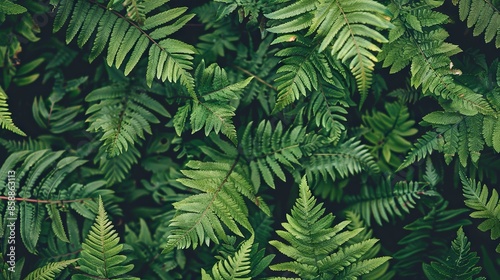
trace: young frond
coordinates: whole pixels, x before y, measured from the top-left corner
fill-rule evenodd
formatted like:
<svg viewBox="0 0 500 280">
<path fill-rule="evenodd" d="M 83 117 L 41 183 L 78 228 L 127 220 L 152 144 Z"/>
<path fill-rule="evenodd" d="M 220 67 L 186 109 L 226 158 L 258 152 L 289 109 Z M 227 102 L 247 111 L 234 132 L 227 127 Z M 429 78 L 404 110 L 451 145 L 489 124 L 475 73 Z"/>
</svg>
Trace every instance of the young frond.
<svg viewBox="0 0 500 280">
<path fill-rule="evenodd" d="M 43 266 L 38 268 L 26 276 L 25 280 L 50 280 L 55 279 L 56 275 L 57 275 L 64 269 L 69 265 L 77 261 L 77 259 L 73 259 L 71 260 L 67 260 L 56 262 L 51 262 Z"/>
<path fill-rule="evenodd" d="M 236 235 L 243 236 L 238 224 L 250 232 L 254 232 L 248 219 L 248 209 L 243 198 L 246 197 L 269 216 L 270 210 L 263 200 L 255 194 L 255 187 L 243 175 L 238 172 L 236 166 L 238 162 L 237 158 L 232 161 L 207 162 L 193 161 L 188 162 L 186 167 L 190 168 L 181 172 L 187 177 L 176 180 L 197 192 L 180 201 L 172 203 L 177 212 L 175 216 L 170 222 L 171 231 L 164 252 L 168 252 L 176 248 L 182 249 L 190 247 L 196 248 L 204 243 L 208 245 L 212 241 L 219 244 L 219 239 L 227 240 L 225 226 Z"/>
<path fill-rule="evenodd" d="M 473 218 L 486 219 L 478 227 L 482 232 L 491 231 L 491 239 L 496 241 L 500 236 L 500 205 L 498 193 L 495 189 L 491 190 L 491 196 L 489 196 L 489 188 L 485 185 L 481 186 L 481 182 L 477 182 L 473 179 L 466 178 L 462 172 L 460 175 L 463 187 L 463 194 L 466 200 L 465 201 L 466 206 L 474 210 L 476 210 L 469 215 Z M 500 243 L 496 248 L 496 252 L 500 253 Z"/>
<path fill-rule="evenodd" d="M 109 220 L 101 198 L 99 198 L 98 214 L 82 246 L 82 250 L 78 262 L 78 268 L 81 274 L 74 274 L 71 278 L 76 280 L 94 278 L 100 278 L 109 279 L 124 275 L 133 269 L 134 264 L 122 265 L 126 258 L 124 255 L 119 255 L 123 248 L 123 244 L 119 244 L 120 240 L 118 234 L 114 228 L 113 224 Z M 136 277 L 129 277 L 126 279 L 140 279 Z"/>
<path fill-rule="evenodd" d="M 127 11 L 127 17 L 96 2 L 90 2 L 86 0 L 60 0 L 57 6 L 57 12 L 54 22 L 54 32 L 59 31 L 69 19 L 66 35 L 66 43 L 68 44 L 78 35 L 78 44 L 81 48 L 87 43 L 92 34 L 96 34 L 88 61 L 93 61 L 107 46 L 108 50 L 106 60 L 108 65 L 118 68 L 125 64 L 124 74 L 128 75 L 134 68 L 149 48 L 146 82 L 151 87 L 154 78 L 172 82 L 179 81 L 190 93 L 194 95 L 194 79 L 189 72 L 192 68 L 192 60 L 195 49 L 190 45 L 168 37 L 186 24 L 195 15 L 185 14 L 187 7 L 174 8 L 158 13 L 149 13 L 158 7 L 156 1 L 126 1 Z M 135 24 L 126 18 L 130 18 L 140 25 Z"/>
<path fill-rule="evenodd" d="M 213 279 L 218 280 L 241 279 L 251 279 L 250 275 L 251 271 L 251 254 L 250 256 L 252 245 L 253 245 L 254 237 L 252 236 L 251 238 L 242 243 L 239 249 L 235 254 L 219 261 L 212 267 L 212 276 L 202 269 L 201 273 L 202 277 L 202 280 L 211 280 Z"/>
<path fill-rule="evenodd" d="M 382 225 L 382 221 L 387 222 L 395 216 L 403 217 L 403 212 L 410 213 L 410 208 L 414 208 L 418 200 L 423 196 L 432 195 L 436 195 L 434 191 L 428 190 L 426 185 L 422 183 L 410 181 L 411 182 L 401 181 L 395 184 L 392 188 L 390 178 L 386 178 L 376 187 L 363 185 L 360 195 L 352 196 L 347 196 L 345 199 L 348 205 L 348 209 L 359 214 L 369 226 L 372 217 L 378 225 Z"/>
<path fill-rule="evenodd" d="M 285 228 L 276 232 L 285 242 L 273 240 L 269 243 L 275 247 L 283 254 L 292 259 L 292 261 L 271 265 L 271 269 L 277 271 L 286 271 L 294 273 L 302 279 L 330 279 L 337 278 L 354 279 L 362 275 L 366 274 L 387 262 L 391 257 L 383 257 L 366 259 L 362 258 L 375 246 L 377 239 L 369 239 L 350 245 L 346 244 L 364 229 L 360 228 L 351 231 L 344 228 L 351 222 L 345 221 L 333 225 L 334 216 L 330 214 L 323 216 L 325 210 L 321 203 L 317 204 L 308 187 L 304 176 L 299 187 L 299 197 L 287 218 L 287 222 L 281 224 Z"/>
<path fill-rule="evenodd" d="M 7 102 L 7 95 L 4 90 L 0 86 L 0 126 L 2 129 L 6 129 L 23 136 L 27 135 L 15 125 L 11 117 L 11 113 L 9 110 Z"/>
<path fill-rule="evenodd" d="M 150 123 L 159 123 L 159 120 L 152 112 L 159 114 L 165 117 L 171 116 L 160 103 L 145 93 L 140 93 L 127 85 L 121 84 L 117 84 L 96 89 L 87 95 L 85 99 L 88 102 L 98 102 L 90 106 L 86 113 L 90 117 L 85 121 L 91 123 L 87 131 L 96 132 L 102 132 L 103 134 L 100 140 L 103 142 L 103 147 L 111 158 L 127 151 L 131 145 L 132 146 L 141 139 L 145 139 L 144 132 L 152 134 Z"/>
<path fill-rule="evenodd" d="M 470 28 L 474 27 L 472 35 L 477 36 L 484 33 L 486 43 L 490 43 L 496 36 L 495 43 L 496 48 L 500 48 L 500 12 L 497 5 L 495 8 L 494 2 L 482 0 L 452 0 L 454 5 L 459 5 L 459 16 L 461 21 L 467 21 L 467 27 Z"/>
<path fill-rule="evenodd" d="M 470 247 L 471 245 L 464 233 L 464 232 L 461 226 L 457 232 L 456 239 L 452 241 L 451 251 L 451 255 L 444 259 L 439 261 L 434 261 L 429 264 L 425 263 L 423 265 L 423 271 L 429 280 L 455 280 L 464 279 L 462 280 L 470 279 L 480 272 L 482 268 L 477 266 L 476 265 L 479 260 L 476 252 L 471 252 Z M 487 280 L 483 277 L 480 277 L 476 280 Z"/>
</svg>

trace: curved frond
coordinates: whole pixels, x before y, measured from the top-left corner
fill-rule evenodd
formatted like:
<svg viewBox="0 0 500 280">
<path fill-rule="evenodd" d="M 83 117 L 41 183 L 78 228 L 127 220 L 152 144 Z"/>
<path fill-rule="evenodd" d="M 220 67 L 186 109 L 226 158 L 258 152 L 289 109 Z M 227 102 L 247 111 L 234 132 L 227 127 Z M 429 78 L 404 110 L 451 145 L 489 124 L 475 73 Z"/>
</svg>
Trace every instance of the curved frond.
<svg viewBox="0 0 500 280">
<path fill-rule="evenodd" d="M 7 102 L 7 96 L 4 90 L 0 86 L 0 126 L 2 129 L 6 129 L 23 136 L 27 135 L 15 125 L 11 117 L 11 113 L 9 110 Z"/>
<path fill-rule="evenodd" d="M 69 265 L 77 261 L 77 259 L 71 259 L 73 260 L 68 260 L 57 262 L 52 262 L 45 265 L 39 268 L 38 268 L 26 276 L 25 280 L 50 280 L 55 279 L 56 275 L 58 274 Z"/>
</svg>

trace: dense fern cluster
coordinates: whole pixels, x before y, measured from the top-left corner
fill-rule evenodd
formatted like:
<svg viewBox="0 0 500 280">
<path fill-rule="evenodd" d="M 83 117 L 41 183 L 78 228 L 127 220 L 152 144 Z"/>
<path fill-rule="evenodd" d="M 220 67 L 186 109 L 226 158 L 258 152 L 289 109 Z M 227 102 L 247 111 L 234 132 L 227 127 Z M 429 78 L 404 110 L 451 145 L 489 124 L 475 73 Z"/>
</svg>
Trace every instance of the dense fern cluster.
<svg viewBox="0 0 500 280">
<path fill-rule="evenodd" d="M 500 46 L 500 2 L 496 0 L 357 0 L 213 0 L 185 2 L 162 0 L 0 0 L 0 159 L 0 279 L 497 279 L 500 274 L 500 204 L 497 190 L 500 146 L 500 62 L 493 52 Z M 467 50 L 470 39 L 478 44 Z"/>
</svg>

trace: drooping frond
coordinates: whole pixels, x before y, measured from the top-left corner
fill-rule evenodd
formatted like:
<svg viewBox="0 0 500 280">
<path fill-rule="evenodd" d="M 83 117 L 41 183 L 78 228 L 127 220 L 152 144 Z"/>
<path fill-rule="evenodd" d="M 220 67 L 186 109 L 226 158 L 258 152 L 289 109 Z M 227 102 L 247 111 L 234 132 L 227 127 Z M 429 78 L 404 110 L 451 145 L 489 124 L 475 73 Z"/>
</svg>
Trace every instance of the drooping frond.
<svg viewBox="0 0 500 280">
<path fill-rule="evenodd" d="M 322 0 L 314 1 L 302 0 L 297 2 L 284 1 L 290 4 L 272 13 L 265 14 L 267 18 L 275 20 L 268 31 L 280 34 L 292 34 L 300 30 L 308 29 L 307 35 L 314 35 L 314 40 L 320 42 L 318 52 L 328 51 L 332 56 L 348 65 L 357 82 L 362 98 L 361 104 L 366 97 L 371 84 L 372 72 L 377 59 L 373 53 L 381 50 L 373 41 L 384 44 L 388 40 L 376 29 L 386 29 L 392 26 L 389 20 L 389 13 L 385 6 L 372 0 L 353 1 L 333 0 Z"/>
<path fill-rule="evenodd" d="M 251 279 L 250 275 L 251 271 L 251 258 L 250 254 L 254 239 L 253 235 L 251 238 L 242 243 L 239 249 L 235 254 L 219 261 L 212 267 L 211 275 L 203 269 L 201 272 L 202 280 L 211 280 L 213 279 L 218 280 L 241 279 Z"/>
<path fill-rule="evenodd" d="M 247 86 L 252 79 L 251 77 L 233 84 L 229 82 L 226 71 L 218 66 L 217 64 L 213 64 L 206 68 L 203 60 L 196 70 L 195 77 L 197 78 L 196 89 L 196 97 L 189 103 L 179 108 L 173 120 L 177 134 L 181 135 L 189 115 L 192 133 L 194 133 L 204 128 L 205 135 L 207 136 L 213 131 L 217 133 L 221 132 L 229 138 L 233 143 L 237 144 L 236 129 L 231 119 L 235 114 L 236 108 L 230 104 L 230 101 L 236 99 L 244 88 Z"/>
<path fill-rule="evenodd" d="M 7 102 L 7 95 L 0 85 L 0 126 L 2 129 L 6 129 L 23 136 L 27 135 L 15 125 L 11 117 L 11 113 L 9 110 Z"/>
<path fill-rule="evenodd" d="M 283 126 L 280 121 L 274 128 L 269 121 L 261 121 L 252 134 L 252 122 L 249 123 L 243 135 L 241 143 L 245 156 L 249 162 L 252 181 L 255 187 L 260 186 L 261 177 L 265 183 L 275 189 L 274 178 L 277 177 L 282 181 L 286 181 L 286 176 L 281 166 L 293 170 L 296 166 L 300 165 L 299 161 L 303 155 L 301 148 L 306 133 L 305 128 L 298 126 L 293 127 L 283 132 Z"/>
<path fill-rule="evenodd" d="M 109 157 L 107 153 L 104 149 L 99 149 L 99 150 L 94 160 L 95 163 L 99 163 L 99 169 L 103 174 L 109 186 L 110 185 L 121 182 L 129 175 L 133 165 L 137 164 L 140 153 L 136 146 L 130 146 L 126 151 L 114 157 Z"/>
<path fill-rule="evenodd" d="M 360 195 L 348 196 L 345 199 L 349 206 L 348 209 L 357 213 L 362 217 L 365 222 L 369 225 L 372 217 L 378 225 L 382 225 L 382 221 L 387 222 L 396 216 L 403 217 L 403 212 L 410 213 L 410 208 L 414 208 L 421 196 L 436 195 L 435 191 L 429 190 L 426 184 L 412 181 L 409 182 L 401 181 L 397 183 L 392 187 L 389 177 L 380 182 L 377 186 L 373 186 L 363 185 Z"/>
<path fill-rule="evenodd" d="M 452 0 L 454 5 L 459 5 L 459 16 L 461 21 L 467 21 L 467 27 L 470 28 L 474 27 L 472 35 L 477 36 L 484 33 L 486 43 L 491 42 L 496 36 L 495 43 L 496 48 L 500 48 L 500 12 L 498 6 L 498 2 L 486 0 Z"/>
<path fill-rule="evenodd" d="M 463 187 L 463 194 L 465 198 L 465 203 L 467 206 L 475 211 L 470 214 L 471 217 L 481 219 L 486 219 L 477 228 L 484 232 L 491 231 L 490 239 L 495 240 L 500 237 L 500 204 L 497 190 L 493 189 L 491 191 L 491 198 L 489 195 L 489 188 L 485 185 L 481 186 L 481 182 L 477 182 L 473 179 L 467 179 L 462 172 L 460 175 Z M 496 252 L 500 253 L 500 243 L 496 248 Z"/>
<path fill-rule="evenodd" d="M 25 280 L 50 280 L 55 279 L 56 276 L 64 269 L 69 265 L 78 260 L 76 259 L 71 259 L 73 260 L 68 260 L 56 262 L 52 262 L 38 268 L 26 276 Z"/>
<path fill-rule="evenodd" d="M 94 278 L 109 279 L 124 275 L 133 269 L 134 264 L 122 265 L 126 258 L 124 255 L 119 255 L 123 248 L 123 244 L 119 244 L 120 240 L 118 234 L 114 228 L 113 224 L 109 221 L 101 198 L 99 198 L 98 214 L 82 246 L 82 250 L 78 262 L 78 269 L 81 274 L 74 274 L 71 278 L 76 280 Z M 129 277 L 126 279 L 140 279 L 136 277 Z"/>
<path fill-rule="evenodd" d="M 159 114 L 165 117 L 171 116 L 160 103 L 143 92 L 129 85 L 123 84 L 116 84 L 96 89 L 87 95 L 85 99 L 88 102 L 99 102 L 94 104 L 85 112 L 90 117 L 85 121 L 91 123 L 87 131 L 96 132 L 103 132 L 100 140 L 104 143 L 102 147 L 106 150 L 110 157 L 116 156 L 125 152 L 133 145 L 141 139 L 145 139 L 144 132 L 152 134 L 150 123 L 159 123 L 159 120 L 152 112 Z"/>
<path fill-rule="evenodd" d="M 149 47 L 146 79 L 147 83 L 150 87 L 155 77 L 163 81 L 180 82 L 190 93 L 194 95 L 194 80 L 189 72 L 192 68 L 192 56 L 195 52 L 193 47 L 183 42 L 168 37 L 186 24 L 194 15 L 185 13 L 188 8 L 182 7 L 169 9 L 158 13 L 152 12 L 163 3 L 156 1 L 142 1 L 135 5 L 128 5 L 127 9 L 130 15 L 138 24 L 133 23 L 120 13 L 96 2 L 90 2 L 86 0 L 60 0 L 57 7 L 57 12 L 54 23 L 54 32 L 59 30 L 69 21 L 66 33 L 66 44 L 77 38 L 78 47 L 83 47 L 89 40 L 92 34 L 96 34 L 89 60 L 93 61 L 107 47 L 108 51 L 106 59 L 108 65 L 118 68 L 126 61 L 124 72 L 127 76 L 135 67 Z M 144 14 L 145 18 L 144 23 L 140 25 Z"/>
<path fill-rule="evenodd" d="M 191 161 L 186 164 L 187 169 L 182 171 L 186 178 L 177 179 L 182 184 L 192 189 L 195 193 L 180 201 L 173 203 L 177 215 L 170 222 L 171 231 L 168 237 L 168 242 L 164 252 L 168 252 L 176 248 L 181 249 L 191 247 L 195 248 L 204 243 L 208 245 L 212 241 L 219 244 L 219 239 L 227 239 L 225 227 L 238 236 L 243 236 L 238 224 L 250 232 L 254 232 L 248 219 L 248 209 L 243 198 L 245 197 L 255 204 L 269 216 L 269 209 L 262 198 L 256 196 L 254 186 L 237 169 L 238 158 L 231 161 L 207 162 Z"/>
<path fill-rule="evenodd" d="M 482 268 L 477 266 L 476 265 L 479 260 L 476 252 L 471 252 L 470 247 L 471 245 L 464 233 L 464 232 L 461 226 L 457 232 L 457 236 L 455 240 L 453 240 L 451 248 L 451 255 L 440 261 L 434 261 L 429 264 L 425 263 L 423 265 L 423 271 L 429 280 L 435 280 L 470 279 L 480 272 Z M 487 280 L 484 277 L 480 277 L 476 280 Z"/>
<path fill-rule="evenodd" d="M 377 239 L 369 239 L 350 245 L 345 244 L 364 230 L 361 228 L 351 231 L 343 229 L 351 222 L 345 221 L 333 225 L 334 216 L 330 214 L 323 216 L 325 210 L 321 203 L 317 204 L 308 187 L 304 176 L 299 188 L 299 195 L 290 215 L 287 215 L 287 222 L 281 224 L 285 228 L 276 232 L 285 242 L 273 240 L 269 243 L 275 247 L 283 254 L 292 259 L 292 261 L 277 264 L 270 266 L 271 270 L 292 272 L 302 279 L 354 279 L 362 275 L 366 274 L 387 262 L 391 257 L 381 257 L 362 260 L 369 250 L 375 246 Z"/>
<path fill-rule="evenodd" d="M 441 200 L 433 206 L 431 210 L 424 216 L 405 226 L 404 229 L 412 231 L 398 242 L 402 249 L 393 254 L 394 260 L 394 267 L 399 277 L 403 279 L 407 279 L 419 274 L 421 270 L 423 262 L 428 262 L 432 259 L 436 259 L 444 255 L 449 247 L 449 241 L 448 239 L 450 230 L 455 230 L 463 226 L 471 224 L 471 221 L 463 217 L 464 213 L 468 212 L 467 209 L 447 209 L 448 201 Z"/>
</svg>

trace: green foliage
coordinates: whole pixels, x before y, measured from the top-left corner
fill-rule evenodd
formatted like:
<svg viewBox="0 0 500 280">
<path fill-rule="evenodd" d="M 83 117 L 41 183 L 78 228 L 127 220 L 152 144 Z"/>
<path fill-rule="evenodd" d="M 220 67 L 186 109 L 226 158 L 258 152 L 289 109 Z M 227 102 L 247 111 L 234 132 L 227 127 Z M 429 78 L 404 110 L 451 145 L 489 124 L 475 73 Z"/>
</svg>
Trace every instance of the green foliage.
<svg viewBox="0 0 500 280">
<path fill-rule="evenodd" d="M 386 29 L 392 26 L 387 19 L 389 15 L 386 7 L 374 1 L 366 0 L 356 2 L 335 0 L 313 1 L 302 0 L 294 3 L 287 1 L 288 5 L 271 13 L 266 14 L 267 18 L 275 20 L 268 31 L 280 34 L 294 34 L 298 31 L 307 29 L 307 35 L 312 36 L 314 33 L 314 41 L 319 43 L 317 52 L 328 51 L 332 57 L 340 60 L 347 65 L 356 78 L 358 87 L 362 97 L 361 104 L 366 97 L 371 81 L 374 64 L 377 60 L 372 52 L 377 52 L 381 49 L 371 41 L 386 43 L 387 39 L 375 29 Z M 304 84 L 297 83 L 293 90 L 296 99 L 299 93 L 305 94 L 305 86 L 310 90 L 310 84 L 317 84 L 311 74 L 311 66 L 301 71 L 307 71 L 294 79 L 300 79 Z M 275 39 L 275 43 L 296 40 L 298 36 L 292 35 L 283 35 Z M 282 91 L 280 95 L 290 95 L 290 90 Z M 316 50 L 309 48 L 310 52 L 305 53 L 306 55 Z M 293 51 L 299 53 L 289 48 L 288 55 Z M 287 100 L 282 104 L 287 106 Z M 304 62 L 308 59 L 300 59 Z"/>
<path fill-rule="evenodd" d="M 74 260 L 69 260 L 57 262 L 50 263 L 44 266 L 37 269 L 29 274 L 25 279 L 26 280 L 49 280 L 54 279 L 57 274 L 58 274 L 69 265 L 78 260 L 76 259 L 72 259 Z"/>
<path fill-rule="evenodd" d="M 20 135 L 26 136 L 27 135 L 14 124 L 12 119 L 10 116 L 11 114 L 8 108 L 7 100 L 7 96 L 4 90 L 0 87 L 0 125 L 2 129 L 6 129 L 11 131 Z"/>
<path fill-rule="evenodd" d="M 498 45 L 499 0 L 391 0 L 296 0 L 212 0 L 187 2 L 163 0 L 0 0 L 0 228 L 0 279 L 32 279 L 270 279 L 400 279 L 498 277 L 500 224 L 498 190 L 486 187 L 498 184 L 500 141 L 500 62 L 491 49 Z M 15 232 L 16 260 L 14 273 L 10 246 Z M 346 221 L 336 223 L 329 211 L 345 214 Z M 474 222 L 478 227 L 463 228 L 448 250 L 455 231 Z M 471 252 L 481 250 L 481 259 Z"/>
<path fill-rule="evenodd" d="M 166 37 L 181 29 L 194 15 L 186 14 L 186 7 L 174 8 L 160 13 L 148 14 L 162 4 L 155 1 L 146 1 L 141 4 L 145 6 L 142 10 L 148 17 L 141 26 L 133 25 L 122 15 L 112 9 L 108 10 L 105 6 L 83 0 L 76 1 L 62 0 L 58 4 L 58 8 L 54 24 L 54 32 L 58 31 L 69 21 L 66 32 L 66 43 L 73 41 L 78 33 L 77 42 L 79 47 L 83 47 L 89 40 L 92 34 L 96 32 L 95 40 L 92 44 L 92 50 L 89 58 L 90 62 L 97 58 L 108 45 L 108 50 L 106 61 L 108 65 L 118 68 L 125 62 L 125 58 L 129 55 L 124 72 L 126 76 L 131 72 L 149 47 L 148 70 L 146 76 L 147 83 L 150 87 L 154 78 L 174 82 L 179 81 L 193 94 L 194 79 L 189 72 L 192 66 L 192 56 L 195 52 L 193 47 L 183 42 Z M 129 17 L 142 17 L 142 13 L 132 12 Z M 130 6 L 126 9 L 135 9 Z"/>
<path fill-rule="evenodd" d="M 439 262 L 431 262 L 430 264 L 424 263 L 423 268 L 425 274 L 430 280 L 443 279 L 470 279 L 481 271 L 481 267 L 475 266 L 479 260 L 476 252 L 471 252 L 470 247 L 471 245 L 464 233 L 463 229 L 459 228 L 456 239 L 453 240 L 451 248 L 452 254 L 443 261 Z M 481 277 L 475 279 L 485 279 L 487 278 L 482 277 Z"/>
<path fill-rule="evenodd" d="M 150 123 L 159 123 L 159 119 L 152 113 L 152 111 L 165 117 L 171 116 L 162 105 L 145 93 L 129 85 L 123 84 L 118 84 L 96 89 L 86 96 L 85 101 L 90 102 L 96 102 L 85 111 L 89 118 L 85 121 L 91 123 L 87 130 L 93 132 L 101 132 L 103 136 L 99 139 L 103 142 L 102 148 L 106 150 L 109 156 L 112 157 L 119 155 L 127 151 L 129 147 L 145 137 L 144 132 L 152 134 Z"/>
<path fill-rule="evenodd" d="M 469 28 L 474 27 L 472 35 L 477 36 L 484 33 L 486 43 L 491 42 L 496 36 L 495 44 L 496 48 L 500 48 L 500 32 L 498 28 L 500 21 L 500 13 L 497 6 L 495 8 L 495 1 L 466 0 L 452 0 L 454 5 L 459 5 L 459 12 L 460 20 L 467 21 L 467 27 Z"/>
<path fill-rule="evenodd" d="M 365 184 L 362 186 L 360 195 L 344 198 L 349 205 L 349 210 L 358 213 L 369 226 L 372 216 L 377 224 L 382 225 L 382 220 L 389 223 L 389 219 L 396 216 L 403 217 L 403 212 L 410 213 L 410 208 L 414 208 L 417 203 L 417 200 L 424 196 L 435 196 L 436 192 L 428 188 L 427 183 L 410 181 L 411 182 L 401 181 L 392 186 L 390 178 L 380 180 L 376 187 L 372 187 Z"/>
<path fill-rule="evenodd" d="M 272 265 L 271 269 L 277 271 L 290 271 L 304 279 L 331 279 L 335 277 L 351 279 L 366 274 L 387 262 L 391 257 L 383 257 L 362 259 L 376 243 L 377 239 L 367 239 L 350 245 L 346 243 L 360 233 L 364 228 L 358 228 L 352 231 L 343 229 L 351 222 L 344 221 L 332 227 L 334 216 L 330 214 L 323 217 L 325 210 L 321 203 L 317 204 L 308 187 L 304 176 L 299 188 L 299 196 L 291 211 L 291 215 L 287 215 L 287 223 L 281 224 L 286 229 L 275 232 L 288 243 L 274 240 L 269 243 L 275 247 L 283 254 L 292 259 L 293 261 Z"/>
<path fill-rule="evenodd" d="M 392 167 L 398 167 L 400 163 L 399 159 L 392 153 L 405 153 L 411 148 L 411 142 L 410 142 L 404 138 L 407 137 L 412 136 L 419 131 L 413 127 L 415 123 L 414 121 L 409 119 L 410 115 L 407 108 L 402 103 L 386 103 L 385 107 L 387 114 L 380 112 L 375 112 L 371 115 L 363 115 L 363 124 L 371 130 L 363 134 L 364 138 L 370 142 L 372 149 L 372 154 L 381 161 L 378 165 L 388 165 Z"/>
<path fill-rule="evenodd" d="M 491 192 L 491 197 L 489 197 L 489 190 L 487 186 L 475 181 L 474 179 L 468 179 L 461 173 L 461 179 L 463 187 L 463 194 L 465 198 L 465 203 L 467 206 L 475 211 L 469 215 L 474 218 L 486 219 L 477 227 L 482 231 L 491 231 L 491 239 L 496 241 L 500 236 L 500 204 L 498 198 L 498 192 L 494 188 Z M 500 244 L 496 247 L 496 251 L 500 254 Z"/>
<path fill-rule="evenodd" d="M 462 226 L 471 224 L 470 221 L 461 217 L 468 210 L 464 209 L 447 209 L 448 202 L 442 200 L 438 202 L 422 217 L 405 226 L 404 229 L 412 231 L 397 243 L 403 247 L 393 255 L 395 262 L 394 267 L 400 277 L 410 278 L 408 277 L 419 275 L 423 262 L 427 262 L 431 259 L 436 259 L 445 254 L 448 247 L 447 232 L 454 230 Z"/>
<path fill-rule="evenodd" d="M 123 265 L 123 263 L 127 258 L 123 255 L 119 255 L 123 248 L 123 244 L 119 244 L 119 237 L 111 222 L 109 221 L 101 198 L 99 198 L 98 214 L 87 237 L 82 245 L 82 249 L 78 263 L 78 270 L 82 273 L 73 275 L 71 279 L 90 279 L 94 278 L 115 279 L 124 279 L 124 277 L 117 277 L 123 275 L 133 269 L 133 264 Z M 126 277 L 126 279 L 140 279 L 136 277 Z"/>
</svg>

